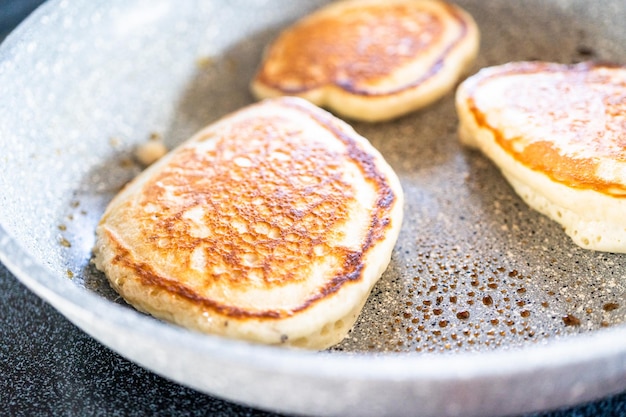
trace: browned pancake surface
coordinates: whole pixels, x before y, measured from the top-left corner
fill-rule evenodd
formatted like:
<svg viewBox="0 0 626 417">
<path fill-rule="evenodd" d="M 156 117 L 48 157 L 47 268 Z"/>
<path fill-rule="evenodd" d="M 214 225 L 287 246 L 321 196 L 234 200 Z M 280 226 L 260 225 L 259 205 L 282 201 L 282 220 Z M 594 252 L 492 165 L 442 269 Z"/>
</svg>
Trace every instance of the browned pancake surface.
<svg viewBox="0 0 626 417">
<path fill-rule="evenodd" d="M 534 170 L 545 174 L 554 181 L 579 189 L 590 189 L 617 197 L 626 196 L 626 172 L 618 166 L 626 162 L 626 67 L 589 63 L 567 65 L 539 62 L 523 62 L 496 67 L 482 71 L 466 82 L 468 106 L 477 125 L 491 131 L 500 147 L 522 164 Z M 494 95 L 486 91 L 497 83 L 502 85 L 493 89 L 498 91 L 498 106 L 507 111 L 494 109 Z M 531 135 L 508 130 L 510 126 L 520 121 L 526 131 L 536 132 Z"/>
<path fill-rule="evenodd" d="M 448 51 L 467 36 L 467 21 L 455 7 L 441 2 L 445 15 L 438 9 L 423 6 L 422 2 L 386 2 L 361 4 L 357 2 L 338 13 L 325 13 L 315 14 L 292 27 L 281 36 L 270 49 L 257 76 L 257 81 L 292 94 L 332 84 L 339 86 L 348 91 L 369 95 L 390 94 L 420 83 L 438 72 Z M 405 65 L 434 52 L 436 56 L 426 58 L 432 62 L 432 67 L 417 79 L 413 78 L 390 90 L 375 93 L 367 89 Z M 450 19 L 458 28 L 458 34 L 451 39 L 443 36 L 449 32 Z"/>
<path fill-rule="evenodd" d="M 253 117 L 234 118 L 221 127 L 208 130 L 190 144 L 179 149 L 156 174 L 143 184 L 138 198 L 125 201 L 115 217 L 105 215 L 106 231 L 118 254 L 111 262 L 129 271 L 145 286 L 153 291 L 163 291 L 224 316 L 241 319 L 248 317 L 271 319 L 288 317 L 328 297 L 347 285 L 361 280 L 365 256 L 390 228 L 390 211 L 397 197 L 371 154 L 363 150 L 362 144 L 344 128 L 339 128 L 329 115 L 294 100 L 286 99 L 272 105 L 302 113 L 327 134 L 334 136 L 335 144 L 315 139 L 316 132 L 308 133 L 296 122 L 276 111 Z M 368 212 L 364 231 L 346 229 L 358 203 L 356 185 L 350 181 L 350 175 L 362 176 L 376 193 L 374 209 Z M 301 283 L 303 290 L 289 290 L 290 297 L 270 305 L 248 294 L 267 294 L 285 287 L 298 287 Z M 332 270 L 319 284 L 310 284 L 317 268 L 330 265 Z M 358 245 L 344 244 L 348 233 L 357 233 Z M 350 164 L 354 173 L 346 175 L 346 164 Z M 129 219 L 137 230 L 127 231 Z M 148 253 L 151 259 L 141 259 Z"/>
</svg>

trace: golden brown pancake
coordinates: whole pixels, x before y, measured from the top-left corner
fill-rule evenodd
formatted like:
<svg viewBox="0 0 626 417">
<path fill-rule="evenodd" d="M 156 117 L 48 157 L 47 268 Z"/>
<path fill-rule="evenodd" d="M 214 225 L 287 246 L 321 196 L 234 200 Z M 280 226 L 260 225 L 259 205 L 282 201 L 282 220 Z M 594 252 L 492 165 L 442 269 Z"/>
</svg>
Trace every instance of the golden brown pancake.
<svg viewBox="0 0 626 417">
<path fill-rule="evenodd" d="M 333 3 L 304 18 L 285 30 L 268 48 L 256 75 L 250 85 L 255 97 L 264 98 L 289 95 L 302 97 L 318 105 L 327 107 L 341 116 L 368 121 L 380 121 L 394 118 L 430 104 L 451 90 L 460 77 L 474 61 L 479 47 L 479 31 L 472 17 L 459 7 L 441 1 L 427 0 L 393 0 L 387 1 L 347 0 Z"/>
<path fill-rule="evenodd" d="M 263 343 L 322 349 L 339 342 L 351 328 L 373 286 L 387 267 L 402 221 L 403 192 L 395 173 L 371 144 L 341 120 L 297 97 L 264 101 L 235 112 L 204 129 L 144 171 L 113 199 L 98 225 L 94 259 L 97 267 L 105 272 L 113 288 L 131 305 L 156 317 L 204 332 Z"/>
<path fill-rule="evenodd" d="M 467 145 L 480 148 L 501 170 L 518 194 L 532 207 L 560 223 L 574 242 L 582 247 L 601 251 L 626 252 L 626 67 L 589 63 L 570 65 L 542 62 L 515 62 L 482 70 L 462 83 L 457 92 L 457 108 L 460 119 L 460 138 Z"/>
</svg>

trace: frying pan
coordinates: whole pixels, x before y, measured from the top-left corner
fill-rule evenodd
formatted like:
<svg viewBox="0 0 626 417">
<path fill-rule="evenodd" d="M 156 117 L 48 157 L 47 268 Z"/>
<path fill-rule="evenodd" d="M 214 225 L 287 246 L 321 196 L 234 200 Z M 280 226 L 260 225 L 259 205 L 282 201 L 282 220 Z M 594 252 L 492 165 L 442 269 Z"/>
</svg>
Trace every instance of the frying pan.
<svg viewBox="0 0 626 417">
<path fill-rule="evenodd" d="M 28 287 L 97 340 L 147 369 L 197 390 L 255 407 L 286 413 L 352 416 L 382 415 L 463 416 L 517 414 L 573 404 L 626 390 L 626 255 L 585 251 L 573 245 L 556 224 L 529 209 L 514 193 L 488 159 L 458 144 L 452 92 L 431 107 L 391 122 L 376 124 L 349 122 L 378 148 L 397 172 L 406 194 L 405 221 L 388 270 L 379 281 L 354 328 L 342 343 L 325 352 L 287 350 L 198 334 L 148 317 L 124 304 L 90 263 L 95 225 L 111 197 L 141 169 L 132 158 L 134 148 L 156 134 L 171 148 L 203 126 L 253 101 L 246 88 L 265 47 L 285 26 L 322 5 L 325 1 L 253 0 L 214 1 L 134 0 L 52 0 L 39 9 L 5 40 L 0 50 L 0 202 L 0 260 Z M 482 33 L 481 53 L 471 73 L 484 66 L 519 60 L 537 59 L 569 63 L 590 59 L 623 63 L 626 59 L 626 4 L 620 1 L 458 0 L 476 18 Z"/>
</svg>

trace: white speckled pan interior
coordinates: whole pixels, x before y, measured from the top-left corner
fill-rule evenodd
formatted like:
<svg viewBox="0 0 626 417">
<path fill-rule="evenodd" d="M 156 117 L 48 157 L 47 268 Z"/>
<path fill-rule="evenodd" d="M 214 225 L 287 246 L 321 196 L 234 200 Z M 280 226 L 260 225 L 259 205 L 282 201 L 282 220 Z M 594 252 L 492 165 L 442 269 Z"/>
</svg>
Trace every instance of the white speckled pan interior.
<svg viewBox="0 0 626 417">
<path fill-rule="evenodd" d="M 626 255 L 585 251 L 573 245 L 556 224 L 529 209 L 515 194 L 487 158 L 458 144 L 452 92 L 433 106 L 390 123 L 352 125 L 373 142 L 398 173 L 406 194 L 405 222 L 389 268 L 375 288 L 357 324 L 344 342 L 327 352 L 314 353 L 251 345 L 193 333 L 139 314 L 119 300 L 90 262 L 95 226 L 108 200 L 141 169 L 132 160 L 132 148 L 157 133 L 172 148 L 202 126 L 253 101 L 246 88 L 266 44 L 285 26 L 325 1 L 257 0 L 209 1 L 141 0 L 52 0 L 39 9 L 2 44 L 0 55 L 0 258 L 21 281 L 99 341 L 155 372 L 204 392 L 269 410 L 320 415 L 505 415 L 564 406 L 626 389 Z M 538 59 L 568 63 L 591 59 L 626 63 L 626 3 L 620 1 L 458 0 L 478 21 L 482 34 L 481 54 L 473 69 L 516 60 Z"/>
</svg>

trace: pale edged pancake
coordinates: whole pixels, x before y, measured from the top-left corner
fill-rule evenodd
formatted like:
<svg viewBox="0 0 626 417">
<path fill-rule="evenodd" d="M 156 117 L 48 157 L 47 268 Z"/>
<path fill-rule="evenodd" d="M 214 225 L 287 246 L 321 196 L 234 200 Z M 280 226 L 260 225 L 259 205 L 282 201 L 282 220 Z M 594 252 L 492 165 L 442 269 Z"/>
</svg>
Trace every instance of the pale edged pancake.
<svg viewBox="0 0 626 417">
<path fill-rule="evenodd" d="M 110 202 L 97 228 L 97 240 L 94 251 L 96 267 L 105 272 L 112 287 L 131 305 L 156 317 L 203 332 L 261 343 L 323 349 L 342 340 L 354 323 L 373 286 L 388 266 L 403 217 L 403 195 L 399 179 L 377 150 L 346 123 L 306 101 L 296 98 L 279 98 L 259 102 L 227 116 L 204 129 L 141 173 Z"/>
<path fill-rule="evenodd" d="M 626 66 L 586 62 L 572 65 L 544 62 L 514 62 L 483 69 L 463 82 L 457 90 L 456 103 L 460 120 L 459 133 L 463 143 L 480 149 L 497 165 L 515 190 L 530 206 L 561 224 L 575 243 L 584 248 L 612 252 L 626 252 Z"/>
<path fill-rule="evenodd" d="M 452 4 L 434 0 L 347 0 L 332 3 L 303 18 L 282 32 L 267 48 L 258 70 L 251 83 L 251 90 L 258 99 L 286 95 L 298 96 L 331 110 L 342 117 L 373 122 L 395 118 L 430 104 L 452 90 L 458 81 L 474 61 L 479 49 L 479 31 L 474 20 L 467 12 Z"/>
</svg>

